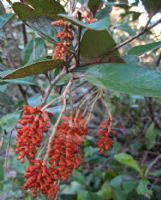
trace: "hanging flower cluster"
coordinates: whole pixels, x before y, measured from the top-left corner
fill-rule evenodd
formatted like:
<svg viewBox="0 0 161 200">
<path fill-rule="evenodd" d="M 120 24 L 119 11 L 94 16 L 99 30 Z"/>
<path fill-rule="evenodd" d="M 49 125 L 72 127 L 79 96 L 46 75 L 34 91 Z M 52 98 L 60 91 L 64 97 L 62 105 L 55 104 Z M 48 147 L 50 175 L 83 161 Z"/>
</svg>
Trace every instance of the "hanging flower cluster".
<svg viewBox="0 0 161 200">
<path fill-rule="evenodd" d="M 87 126 L 82 115 L 77 112 L 69 116 L 62 116 L 59 124 L 56 129 L 55 136 L 52 140 L 49 150 L 49 152 L 47 148 L 47 159 L 41 160 L 36 158 L 36 154 L 41 143 L 43 138 L 43 134 L 48 132 L 50 125 L 50 118 L 52 114 L 46 111 L 42 111 L 40 107 L 33 108 L 25 105 L 23 116 L 19 121 L 20 127 L 17 131 L 17 146 L 16 151 L 19 155 L 18 158 L 23 164 L 25 156 L 29 161 L 30 163 L 26 170 L 25 177 L 26 181 L 24 187 L 25 190 L 31 189 L 33 198 L 37 198 L 37 191 L 40 190 L 42 194 L 47 195 L 49 199 L 56 198 L 59 187 L 59 181 L 67 181 L 72 174 L 73 170 L 79 167 L 83 160 L 83 155 L 81 150 L 81 146 L 88 131 Z M 108 119 L 107 121 L 103 121 L 100 126 L 98 130 L 98 134 L 99 138 L 98 143 L 99 152 L 102 154 L 111 147 L 112 143 L 112 139 L 109 138 L 112 122 Z"/>
<path fill-rule="evenodd" d="M 41 107 L 33 108 L 34 107 L 25 106 L 24 109 L 23 117 L 18 122 L 21 126 L 17 131 L 17 138 L 16 136 L 17 146 L 16 151 L 19 155 L 17 159 L 20 160 L 21 163 L 24 163 L 24 160 L 25 156 L 30 161 L 34 159 L 37 152 L 37 148 L 40 147 L 41 142 L 43 138 L 43 134 L 48 132 L 48 130 L 50 127 L 49 120 L 50 122 L 49 118 L 51 115 L 51 113 L 41 111 Z"/>
<path fill-rule="evenodd" d="M 56 134 L 52 144 L 52 148 L 50 152 L 50 164 L 51 170 L 55 176 L 59 177 L 60 178 L 64 181 L 66 181 L 72 174 L 73 169 L 75 169 L 79 167 L 82 161 L 82 155 L 81 150 L 80 148 L 85 137 L 88 131 L 85 123 L 83 118 L 80 114 L 74 121 L 70 116 L 68 117 L 62 117 L 62 123 L 58 126 Z"/>
<path fill-rule="evenodd" d="M 106 120 L 101 123 L 98 129 L 98 133 L 97 133 L 99 138 L 97 143 L 98 149 L 99 147 L 99 152 L 100 154 L 104 154 L 105 152 L 106 151 L 110 149 L 113 143 L 113 141 L 110 137 L 110 134 L 112 126 L 112 121 L 110 118 Z"/>
<path fill-rule="evenodd" d="M 58 191 L 58 182 L 55 180 L 54 179 L 50 170 L 46 167 L 45 162 L 44 164 L 42 160 L 34 160 L 33 162 L 32 160 L 32 165 L 29 165 L 26 170 L 25 177 L 27 179 L 25 184 L 24 187 L 25 190 L 30 189 L 32 189 L 32 197 L 35 198 L 37 197 L 37 190 L 40 189 L 44 195 L 48 195 L 49 200 L 51 197 L 54 198 Z"/>
<path fill-rule="evenodd" d="M 72 43 L 72 41 L 74 38 L 74 37 L 71 25 L 69 23 L 62 20 L 59 20 L 52 23 L 53 26 L 62 27 L 63 29 L 63 30 L 57 33 L 57 38 L 59 41 L 57 44 L 53 57 L 53 59 L 61 59 L 65 60 L 65 59 L 69 54 L 69 49 Z"/>
</svg>

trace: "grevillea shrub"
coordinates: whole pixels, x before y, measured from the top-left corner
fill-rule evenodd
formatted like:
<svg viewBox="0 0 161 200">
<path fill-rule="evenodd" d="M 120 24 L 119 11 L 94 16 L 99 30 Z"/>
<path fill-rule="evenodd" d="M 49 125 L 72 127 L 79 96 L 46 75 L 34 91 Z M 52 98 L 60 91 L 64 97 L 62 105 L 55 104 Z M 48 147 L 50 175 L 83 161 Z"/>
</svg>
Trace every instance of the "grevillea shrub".
<svg viewBox="0 0 161 200">
<path fill-rule="evenodd" d="M 152 18 L 160 9 L 159 0 L 137 0 L 133 1 L 109 0 L 19 0 L 1 0 L 0 5 L 0 105 L 3 111 L 3 105 L 6 104 L 6 114 L 11 107 L 15 112 L 0 119 L 0 180 L 0 200 L 16 199 L 20 198 L 26 200 L 31 198 L 55 200 L 67 199 L 92 200 L 141 200 L 143 195 L 145 199 L 160 200 L 160 188 L 155 187 L 161 184 L 160 143 L 160 132 L 161 126 L 160 103 L 157 99 L 158 107 L 153 106 L 154 100 L 148 97 L 161 97 L 161 75 L 158 71 L 161 58 L 159 50 L 161 43 L 158 35 L 153 33 L 152 28 L 161 23 L 161 19 Z M 139 22 L 144 12 L 139 12 L 136 7 L 141 1 L 149 15 L 145 26 Z M 147 64 L 147 60 L 153 64 L 149 69 L 150 63 L 144 67 L 139 65 Z M 138 40 L 143 34 L 150 34 L 150 38 L 146 36 Z M 16 192 L 20 190 L 23 181 L 23 192 Z M 9 173 L 14 169 L 18 174 Z M 12 184 L 11 193 L 8 183 Z M 9 4 L 5 12 L 3 7 Z M 9 14 L 10 10 L 16 14 Z M 152 51 L 152 57 L 148 58 Z M 156 64 L 158 70 L 154 69 Z M 139 96 L 146 96 L 145 99 Z"/>
<path fill-rule="evenodd" d="M 46 110 L 53 102 L 46 103 L 46 96 L 42 106 L 37 107 L 25 106 L 24 105 L 22 117 L 18 122 L 17 135 L 16 137 L 17 143 L 16 151 L 18 155 L 18 160 L 23 164 L 26 158 L 29 162 L 29 165 L 26 170 L 25 177 L 26 181 L 24 185 L 24 190 L 32 190 L 32 197 L 36 198 L 38 194 L 39 190 L 50 199 L 57 198 L 60 181 L 67 181 L 72 174 L 73 170 L 79 168 L 79 167 L 83 161 L 82 147 L 84 140 L 88 133 L 88 124 L 90 120 L 92 110 L 97 100 L 102 97 L 102 90 L 98 90 L 95 95 L 91 94 L 90 101 L 91 99 L 91 106 L 89 113 L 83 115 L 82 105 L 89 99 L 84 99 L 79 108 L 75 110 L 71 107 L 70 111 L 66 113 L 67 94 L 70 93 L 70 89 L 73 83 L 74 79 L 72 78 L 67 85 L 60 99 L 63 99 L 63 107 L 52 130 L 51 127 L 50 118 L 54 115 Z M 53 60 L 58 59 L 66 60 L 70 55 L 70 48 L 74 39 L 73 29 L 70 23 L 62 20 L 52 22 L 53 26 L 61 28 L 57 35 L 58 42 L 54 51 Z M 112 121 L 107 118 L 107 121 L 103 121 L 98 128 L 98 144 L 99 151 L 102 155 L 107 150 L 109 150 L 112 144 L 112 140 L 110 137 L 110 133 L 112 125 Z M 44 152 L 40 155 L 41 150 L 45 135 L 50 135 L 49 139 Z M 86 18 L 89 23 L 95 22 L 95 19 Z"/>
</svg>

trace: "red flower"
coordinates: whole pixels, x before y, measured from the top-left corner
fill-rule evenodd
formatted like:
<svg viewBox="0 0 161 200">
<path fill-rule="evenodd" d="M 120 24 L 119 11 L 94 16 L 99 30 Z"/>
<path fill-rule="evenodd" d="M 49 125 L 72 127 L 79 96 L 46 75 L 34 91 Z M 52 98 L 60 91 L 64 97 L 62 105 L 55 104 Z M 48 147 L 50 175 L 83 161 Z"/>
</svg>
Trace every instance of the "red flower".
<svg viewBox="0 0 161 200">
<path fill-rule="evenodd" d="M 60 27 L 64 27 L 69 25 L 69 23 L 63 20 L 59 20 L 52 22 L 51 25 Z"/>
<path fill-rule="evenodd" d="M 25 190 L 30 189 L 32 189 L 32 197 L 35 198 L 37 197 L 37 190 L 40 189 L 44 195 L 48 195 L 49 199 L 52 197 L 53 198 L 57 195 L 58 189 L 59 189 L 57 180 L 53 179 L 52 173 L 50 171 L 43 162 L 44 161 L 38 160 L 34 160 L 36 161 L 32 161 L 32 165 L 29 165 L 26 170 L 25 176 L 26 180 L 24 187 Z"/>
<path fill-rule="evenodd" d="M 34 108 L 27 106 L 25 106 L 24 109 L 23 117 L 18 122 L 21 126 L 17 131 L 17 136 L 16 138 L 17 142 L 17 146 L 16 151 L 19 155 L 17 159 L 22 163 L 24 162 L 24 157 L 26 156 L 30 161 L 34 159 L 37 152 L 37 148 L 40 147 L 41 142 L 43 137 L 43 134 L 48 132 L 48 130 L 50 127 L 49 120 L 50 122 L 49 116 L 51 116 L 51 114 L 47 112 L 42 112 L 40 107 Z"/>
<path fill-rule="evenodd" d="M 97 21 L 97 20 L 98 19 L 94 18 L 87 17 L 87 23 L 93 23 Z"/>
<path fill-rule="evenodd" d="M 80 147 L 84 139 L 84 137 L 87 133 L 87 128 L 85 124 L 82 116 L 81 115 L 74 121 L 70 118 L 72 117 L 62 117 L 62 123 L 58 126 L 56 134 L 54 140 L 53 139 L 52 149 L 50 153 L 50 168 L 52 173 L 55 178 L 59 177 L 61 179 L 65 181 L 69 178 L 68 177 L 72 175 L 72 173 L 73 169 L 78 168 L 80 165 L 82 161 L 82 155 Z"/>
<path fill-rule="evenodd" d="M 51 24 L 55 26 L 63 27 L 63 31 L 61 31 L 57 33 L 57 37 L 59 41 L 57 44 L 53 57 L 53 59 L 63 59 L 63 60 L 68 56 L 70 47 L 72 43 L 72 41 L 74 38 L 74 36 L 71 25 L 69 23 L 62 20 L 57 20 L 59 21 L 55 21 Z"/>
<path fill-rule="evenodd" d="M 66 59 L 64 58 L 68 55 L 69 51 L 69 48 L 71 44 L 68 42 L 61 42 L 63 43 L 60 42 L 58 43 L 57 44 L 54 54 L 53 58 L 62 59 Z"/>
<path fill-rule="evenodd" d="M 99 138 L 97 143 L 98 149 L 99 147 L 99 152 L 100 154 L 104 154 L 105 152 L 106 151 L 110 149 L 113 143 L 113 141 L 110 137 L 110 134 L 112 126 L 112 122 L 109 118 L 108 120 L 102 122 L 99 127 L 98 129 L 98 133 L 97 133 Z"/>
</svg>

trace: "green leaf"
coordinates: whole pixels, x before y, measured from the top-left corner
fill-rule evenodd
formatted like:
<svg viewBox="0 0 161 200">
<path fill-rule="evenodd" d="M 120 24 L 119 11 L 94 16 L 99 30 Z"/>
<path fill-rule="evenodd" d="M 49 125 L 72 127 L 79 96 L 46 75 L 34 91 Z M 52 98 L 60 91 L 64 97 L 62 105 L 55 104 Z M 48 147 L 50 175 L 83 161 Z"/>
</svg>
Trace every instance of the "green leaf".
<svg viewBox="0 0 161 200">
<path fill-rule="evenodd" d="M 102 185 L 101 189 L 97 192 L 97 195 L 101 197 L 103 199 L 110 200 L 112 197 L 112 189 L 110 185 L 106 182 Z"/>
<path fill-rule="evenodd" d="M 66 185 L 64 189 L 61 191 L 61 195 L 76 195 L 78 190 L 81 190 L 79 189 L 84 188 L 82 187 L 84 186 L 79 183 L 75 181 L 73 181 L 69 184 L 71 185 Z"/>
<path fill-rule="evenodd" d="M 157 136 L 159 132 L 159 130 L 155 128 L 155 124 L 153 122 L 148 128 L 146 132 L 145 139 L 146 139 L 145 142 L 148 149 L 150 149 L 154 147 L 155 145 Z"/>
<path fill-rule="evenodd" d="M 94 200 L 92 199 L 96 200 L 100 200 L 100 197 L 96 194 L 83 189 L 80 189 L 78 192 L 77 200 Z"/>
<path fill-rule="evenodd" d="M 4 178 L 4 173 L 5 175 L 4 170 L 3 162 L 4 161 L 0 160 L 0 181 L 1 179 L 0 184 L 0 191 L 3 191 L 3 184 L 4 186 L 3 182 Z"/>
<path fill-rule="evenodd" d="M 16 157 L 14 157 L 13 160 L 10 161 L 11 163 L 12 168 L 16 170 L 18 173 L 23 174 L 24 174 L 26 168 L 29 164 L 28 160 L 26 159 L 24 164 L 23 162 L 23 164 L 18 161 Z"/>
<path fill-rule="evenodd" d="M 35 31 L 43 38 L 49 41 L 50 42 L 55 43 L 57 42 L 57 38 L 56 37 L 57 31 L 55 27 L 51 26 L 51 21 L 52 23 L 53 19 L 48 17 L 37 17 L 35 18 L 29 19 L 26 23 L 27 25 Z"/>
<path fill-rule="evenodd" d="M 27 85 L 32 85 L 36 86 L 37 85 L 35 81 L 34 81 L 32 77 L 29 77 L 25 78 L 11 80 L 0 80 L 0 85 L 3 84 L 1 85 L 6 84 L 13 84 L 18 85 L 16 84 Z"/>
<path fill-rule="evenodd" d="M 127 10 L 131 7 L 127 4 L 129 3 L 125 0 L 125 2 L 117 2 L 119 3 L 115 2 L 117 3 L 111 2 L 107 2 L 106 5 L 110 7 L 114 7 L 112 6 L 117 7 Z"/>
<path fill-rule="evenodd" d="M 117 176 L 110 181 L 109 185 L 114 189 L 118 190 L 122 190 L 123 193 L 126 194 L 130 193 L 137 185 L 138 182 L 133 179 L 132 177 L 125 175 L 120 175 L 118 176 Z"/>
<path fill-rule="evenodd" d="M 128 25 L 130 24 L 124 23 L 125 24 L 120 24 L 115 27 L 123 31 L 128 33 L 129 35 L 133 36 L 137 33 Z"/>
<path fill-rule="evenodd" d="M 115 42 L 110 34 L 106 31 L 98 31 L 100 32 L 93 30 L 87 30 L 84 34 L 82 39 L 80 47 L 81 55 L 83 58 L 87 59 L 91 59 L 99 57 L 104 55 L 115 46 Z"/>
<path fill-rule="evenodd" d="M 5 8 L 2 2 L 0 0 L 0 15 L 4 15 L 6 13 Z"/>
<path fill-rule="evenodd" d="M 46 56 L 46 48 L 44 40 L 40 38 L 34 38 L 36 39 L 31 39 L 27 44 L 22 53 L 22 58 L 24 66 L 26 64 L 33 63 L 33 62 L 41 57 Z"/>
<path fill-rule="evenodd" d="M 150 69 L 134 64 L 116 64 L 112 63 L 114 64 L 103 64 L 93 65 L 90 67 L 84 67 L 76 71 L 84 73 L 84 78 L 91 83 L 97 86 L 114 90 L 120 92 L 135 95 L 147 96 L 156 97 L 161 97 L 161 73 L 155 70 Z"/>
<path fill-rule="evenodd" d="M 97 21 L 93 23 L 85 23 L 74 18 L 70 16 L 63 14 L 59 14 L 59 16 L 60 16 L 71 22 L 72 24 L 83 27 L 89 29 L 97 31 L 107 30 L 111 24 L 110 18 L 108 17 L 106 17 Z"/>
<path fill-rule="evenodd" d="M 159 170 L 157 170 L 149 173 L 150 176 L 159 177 L 161 176 L 161 169 Z"/>
<path fill-rule="evenodd" d="M 153 16 L 158 10 L 158 13 L 161 9 L 161 1 L 155 0 L 141 0 L 146 9 L 150 16 Z"/>
<path fill-rule="evenodd" d="M 17 112 L 6 114 L 8 115 L 3 116 L 0 120 L 0 127 L 4 129 L 8 132 L 15 128 L 16 125 L 20 115 L 20 113 L 18 110 Z"/>
<path fill-rule="evenodd" d="M 120 163 L 127 166 L 132 168 L 139 172 L 141 175 L 141 170 L 139 165 L 137 161 L 133 159 L 134 158 L 130 155 L 125 153 L 120 153 L 115 155 L 115 159 Z"/>
<path fill-rule="evenodd" d="M 136 46 L 130 49 L 128 52 L 129 55 L 133 55 L 140 56 L 145 53 L 149 51 L 155 50 L 161 47 L 161 42 L 155 42 L 151 43 L 143 45 Z"/>
<path fill-rule="evenodd" d="M 95 16 L 97 19 L 101 19 L 107 17 L 108 15 L 108 18 L 111 11 L 112 11 L 111 7 L 107 6 L 105 6 L 105 7 L 98 12 L 97 12 Z"/>
<path fill-rule="evenodd" d="M 11 70 L 3 70 L 5 71 L 0 71 L 0 80 L 2 78 L 11 72 L 13 71 Z"/>
<path fill-rule="evenodd" d="M 0 30 L 2 28 L 13 18 L 14 14 L 3 14 L 5 15 L 1 15 L 0 18 Z"/>
<path fill-rule="evenodd" d="M 35 63 L 19 68 L 15 70 L 14 70 L 2 78 L 5 79 L 14 79 L 21 78 L 29 76 L 41 74 L 53 69 L 57 67 L 63 67 L 64 63 L 64 61 L 62 60 L 51 60 L 47 61 L 44 61 Z"/>
<path fill-rule="evenodd" d="M 38 1 L 32 0 L 26 0 L 25 3 L 23 3 L 17 2 L 13 3 L 12 7 L 15 12 L 19 17 L 21 20 L 26 21 L 32 18 L 37 17 L 43 16 L 50 17 L 56 19 L 58 18 L 57 14 L 62 13 L 66 12 L 65 11 L 62 5 L 59 3 L 55 1 L 51 0 L 36 0 Z"/>
<path fill-rule="evenodd" d="M 7 85 L 6 84 L 4 85 L 5 84 L 1 85 L 1 80 L 0 82 L 0 93 L 4 93 L 7 89 Z"/>
<path fill-rule="evenodd" d="M 12 98 L 11 97 L 8 92 L 4 91 L 6 92 L 1 91 L 3 92 L 0 92 L 0 105 L 1 107 L 6 106 L 9 108 L 12 108 L 10 107 L 14 106 L 14 102 Z"/>
<path fill-rule="evenodd" d="M 125 175 L 121 175 L 117 176 L 110 181 L 109 185 L 112 187 L 113 199 L 118 200 L 126 200 L 128 195 L 137 187 L 138 181 L 134 180 L 132 177 Z"/>
<path fill-rule="evenodd" d="M 98 7 L 99 9 L 100 4 L 102 4 L 102 0 L 89 0 L 88 2 L 88 6 L 92 13 L 95 15 L 95 12 L 96 14 Z"/>
<path fill-rule="evenodd" d="M 83 174 L 78 171 L 79 170 L 74 170 L 72 175 L 74 179 L 75 180 L 81 184 L 84 185 L 86 184 L 86 180 Z"/>
<path fill-rule="evenodd" d="M 84 4 L 85 4 L 87 0 L 78 0 L 79 3 L 83 5 Z"/>
<path fill-rule="evenodd" d="M 148 189 L 149 181 L 146 179 L 142 179 L 142 181 L 141 179 L 137 188 L 137 193 L 141 195 L 143 195 L 148 198 L 150 199 L 151 195 L 152 195 L 152 191 Z"/>
</svg>

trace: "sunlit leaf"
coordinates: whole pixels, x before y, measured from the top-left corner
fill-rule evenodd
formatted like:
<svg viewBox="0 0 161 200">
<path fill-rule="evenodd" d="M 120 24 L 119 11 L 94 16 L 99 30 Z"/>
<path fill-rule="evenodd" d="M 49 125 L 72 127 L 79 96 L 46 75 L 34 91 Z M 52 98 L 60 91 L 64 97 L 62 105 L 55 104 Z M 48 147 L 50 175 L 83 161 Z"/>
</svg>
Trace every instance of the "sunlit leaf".
<svg viewBox="0 0 161 200">
<path fill-rule="evenodd" d="M 22 3 L 18 2 L 13 3 L 12 7 L 16 14 L 18 15 L 21 20 L 25 21 L 35 17 L 45 16 L 54 18 L 54 19 L 58 18 L 57 14 L 65 12 L 63 6 L 59 3 L 55 1 L 51 0 L 37 0 L 39 1 L 31 0 L 27 0 L 26 3 Z"/>
<path fill-rule="evenodd" d="M 83 27 L 88 29 L 100 31 L 103 30 L 107 30 L 111 24 L 109 17 L 106 17 L 97 21 L 93 23 L 85 23 L 74 18 L 70 16 L 63 14 L 59 14 L 59 16 L 60 16 L 71 22 L 72 24 Z"/>
<path fill-rule="evenodd" d="M 155 42 L 151 43 L 143 45 L 136 46 L 130 49 L 128 52 L 129 55 L 141 56 L 143 54 L 150 51 L 155 50 L 159 48 L 161 48 L 161 42 Z"/>
<path fill-rule="evenodd" d="M 26 64 L 33 63 L 33 62 L 41 57 L 46 56 L 46 48 L 44 40 L 40 38 L 37 38 L 30 40 L 27 44 L 22 53 L 23 64 L 25 65 Z"/>
<path fill-rule="evenodd" d="M 76 71 L 81 72 L 86 80 L 95 85 L 101 87 L 124 93 L 135 95 L 147 96 L 156 97 L 161 97 L 161 73 L 158 71 L 150 69 L 147 68 L 149 67 L 143 67 L 139 65 L 135 64 L 116 64 L 112 63 L 114 64 L 101 64 L 93 65 L 90 67 L 83 67 L 81 68 Z"/>
<path fill-rule="evenodd" d="M 13 18 L 14 14 L 3 14 L 5 15 L 0 15 L 0 30 L 2 28 Z"/>
<path fill-rule="evenodd" d="M 132 168 L 139 172 L 140 174 L 141 172 L 141 170 L 139 165 L 137 161 L 133 159 L 134 158 L 130 155 L 125 153 L 120 153 L 115 155 L 115 159 L 122 164 Z"/>
<path fill-rule="evenodd" d="M 145 179 L 140 180 L 139 184 L 137 188 L 137 193 L 141 195 L 143 195 L 149 199 L 150 199 L 150 198 L 152 194 L 152 192 L 149 188 L 148 190 L 148 186 L 150 183 L 147 179 L 143 178 Z"/>
<path fill-rule="evenodd" d="M 24 66 L 24 67 L 19 68 L 15 70 L 14 70 L 2 78 L 5 79 L 12 79 L 23 78 L 23 77 L 35 75 L 44 73 L 57 67 L 63 67 L 64 63 L 64 61 L 62 60 L 48 60 L 50 61 L 45 61 L 39 62 Z"/>
</svg>

